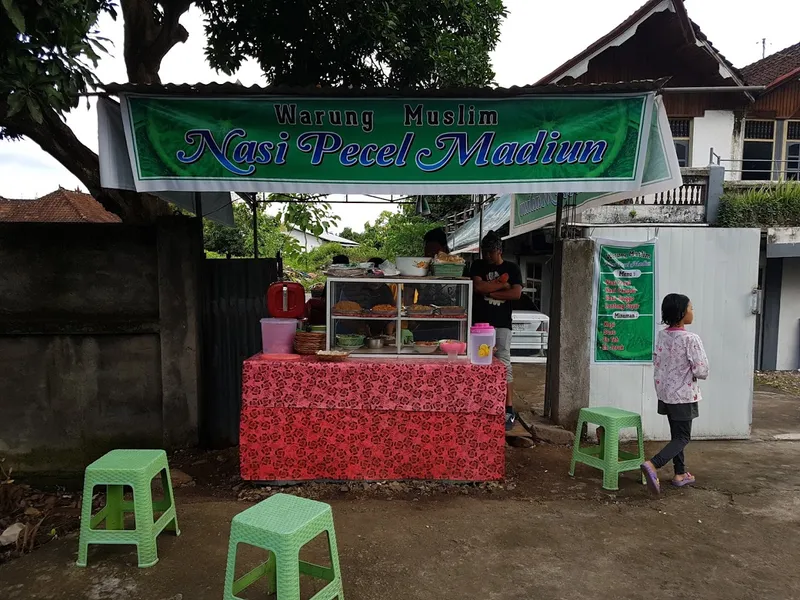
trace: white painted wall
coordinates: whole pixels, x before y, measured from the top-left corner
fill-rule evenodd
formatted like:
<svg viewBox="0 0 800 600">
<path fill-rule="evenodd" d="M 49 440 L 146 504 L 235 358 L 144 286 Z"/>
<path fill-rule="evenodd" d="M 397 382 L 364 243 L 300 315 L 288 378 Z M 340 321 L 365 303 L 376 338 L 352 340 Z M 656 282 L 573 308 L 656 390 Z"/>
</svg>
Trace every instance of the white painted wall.
<svg viewBox="0 0 800 600">
<path fill-rule="evenodd" d="M 800 369 L 800 258 L 783 258 L 780 306 L 776 368 L 780 370 L 795 370 Z"/>
<path fill-rule="evenodd" d="M 733 157 L 733 144 L 735 119 L 733 111 L 707 110 L 703 117 L 697 117 L 693 119 L 691 163 L 693 167 L 704 167 L 709 164 L 710 152 L 711 147 L 723 159 L 729 159 Z"/>
<path fill-rule="evenodd" d="M 659 312 L 661 298 L 668 293 L 683 293 L 691 298 L 695 312 L 695 324 L 690 328 L 701 336 L 709 358 L 710 379 L 700 384 L 703 394 L 699 418 L 694 421 L 692 437 L 740 439 L 749 438 L 751 425 L 755 328 L 756 319 L 751 310 L 751 291 L 757 286 L 760 237 L 759 229 L 611 227 L 597 227 L 590 232 L 593 237 L 625 241 L 644 241 L 657 237 L 658 280 L 657 286 Z M 657 414 L 657 401 L 654 390 L 652 365 L 614 365 L 592 364 L 590 368 L 590 406 L 615 406 L 642 414 L 645 438 L 661 440 L 669 439 L 667 419 Z"/>
<path fill-rule="evenodd" d="M 293 229 L 289 229 L 288 234 L 299 242 L 302 247 L 308 250 L 318 247 L 324 243 L 324 241 L 314 235 Z"/>
</svg>

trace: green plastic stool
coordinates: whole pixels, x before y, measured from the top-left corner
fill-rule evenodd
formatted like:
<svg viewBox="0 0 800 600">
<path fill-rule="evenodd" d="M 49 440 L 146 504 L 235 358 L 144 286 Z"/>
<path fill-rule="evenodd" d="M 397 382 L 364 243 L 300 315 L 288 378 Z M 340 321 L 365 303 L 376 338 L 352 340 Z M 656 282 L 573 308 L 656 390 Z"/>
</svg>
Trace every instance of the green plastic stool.
<svg viewBox="0 0 800 600">
<path fill-rule="evenodd" d="M 87 565 L 88 544 L 133 544 L 137 546 L 139 568 L 151 567 L 158 562 L 156 537 L 166 528 L 180 536 L 166 452 L 162 450 L 120 450 L 111 451 L 86 467 L 82 507 L 79 546 L 77 565 L 83 567 Z M 106 506 L 92 517 L 92 498 L 95 486 L 107 487 Z M 152 479 L 160 473 L 165 497 L 161 501 L 153 502 L 151 488 Z M 135 516 L 135 530 L 124 530 L 124 515 L 132 512 Z M 133 491 L 133 502 L 124 501 L 123 486 L 130 486 Z M 105 530 L 96 528 L 105 520 Z M 156 511 L 164 513 L 154 521 Z"/>
<path fill-rule="evenodd" d="M 580 410 L 569 473 L 573 477 L 576 463 L 580 462 L 603 471 L 603 490 L 618 490 L 619 473 L 639 469 L 645 458 L 641 416 L 637 413 L 610 407 L 597 407 L 595 408 L 584 408 Z M 582 428 L 587 422 L 604 428 L 602 444 L 584 448 L 580 447 Z M 637 428 L 638 446 L 638 455 L 619 450 L 619 433 L 622 428 Z M 641 483 L 645 483 L 643 475 Z"/>
<path fill-rule="evenodd" d="M 277 494 L 235 516 L 232 520 L 223 600 L 239 600 L 237 594 L 263 577 L 267 578 L 268 593 L 277 593 L 277 600 L 300 600 L 300 573 L 306 574 L 330 582 L 313 596 L 314 600 L 344 599 L 332 512 L 330 506 L 324 503 L 284 494 Z M 237 547 L 241 542 L 269 551 L 269 557 L 266 561 L 240 578 L 235 580 L 236 559 Z M 324 567 L 299 560 L 300 549 L 322 532 L 327 532 L 332 567 Z"/>
</svg>

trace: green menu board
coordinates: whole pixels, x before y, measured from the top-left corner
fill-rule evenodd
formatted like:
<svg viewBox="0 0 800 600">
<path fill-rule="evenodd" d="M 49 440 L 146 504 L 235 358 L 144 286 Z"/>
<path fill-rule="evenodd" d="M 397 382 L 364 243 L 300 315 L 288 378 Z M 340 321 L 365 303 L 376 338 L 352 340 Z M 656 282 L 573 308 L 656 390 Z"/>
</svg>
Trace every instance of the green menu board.
<svg viewBox="0 0 800 600">
<path fill-rule="evenodd" d="M 596 246 L 593 360 L 597 363 L 637 363 L 652 362 L 656 320 L 656 239 L 645 242 L 625 242 L 605 240 L 596 240 Z"/>
</svg>

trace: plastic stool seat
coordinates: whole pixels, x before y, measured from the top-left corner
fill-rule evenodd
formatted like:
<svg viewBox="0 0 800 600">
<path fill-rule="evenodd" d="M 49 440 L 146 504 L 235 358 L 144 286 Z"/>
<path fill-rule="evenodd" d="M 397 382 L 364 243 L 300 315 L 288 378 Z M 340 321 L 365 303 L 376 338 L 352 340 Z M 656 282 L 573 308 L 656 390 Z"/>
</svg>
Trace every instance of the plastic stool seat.
<svg viewBox="0 0 800 600">
<path fill-rule="evenodd" d="M 304 499 L 285 494 L 276 494 L 268 499 L 244 511 L 234 518 L 239 525 L 268 531 L 276 535 L 295 535 L 299 530 L 320 517 L 324 518 L 330 515 L 331 511 L 330 507 L 322 502 L 310 501 L 296 502 Z"/>
<path fill-rule="evenodd" d="M 332 512 L 330 506 L 324 503 L 284 494 L 277 494 L 235 516 L 232 520 L 223 600 L 240 600 L 237 594 L 262 578 L 267 578 L 269 594 L 277 592 L 277 600 L 300 600 L 300 573 L 306 574 L 328 581 L 327 585 L 313 596 L 314 600 L 344 599 Z M 325 567 L 299 560 L 300 548 L 322 533 L 327 533 L 332 567 Z M 237 549 L 240 542 L 269 551 L 268 560 L 235 580 Z"/>
<path fill-rule="evenodd" d="M 139 568 L 150 567 L 158 562 L 156 537 L 166 528 L 180 535 L 166 453 L 162 450 L 120 450 L 112 451 L 90 464 L 86 469 L 85 474 L 77 565 L 83 567 L 87 565 L 89 544 L 132 544 L 137 546 Z M 106 486 L 106 506 L 92 517 L 92 499 L 95 486 Z M 160 474 L 165 499 L 154 502 L 152 498 L 151 483 L 153 478 Z M 124 527 L 125 513 L 133 513 L 135 517 L 135 529 L 127 531 Z M 124 486 L 130 486 L 133 492 L 133 502 L 124 501 Z M 158 519 L 154 519 L 155 512 L 163 513 Z M 105 530 L 96 528 L 105 521 Z"/>
<path fill-rule="evenodd" d="M 603 471 L 603 488 L 609 490 L 618 490 L 619 473 L 639 469 L 645 458 L 641 416 L 634 412 L 612 407 L 593 407 L 580 410 L 574 443 L 569 475 L 574 476 L 576 463 L 582 463 Z M 602 445 L 584 448 L 580 447 L 582 428 L 587 422 L 604 428 Z M 637 428 L 638 454 L 633 454 L 619 449 L 619 433 L 622 428 Z M 641 480 L 644 484 L 644 475 Z"/>
</svg>

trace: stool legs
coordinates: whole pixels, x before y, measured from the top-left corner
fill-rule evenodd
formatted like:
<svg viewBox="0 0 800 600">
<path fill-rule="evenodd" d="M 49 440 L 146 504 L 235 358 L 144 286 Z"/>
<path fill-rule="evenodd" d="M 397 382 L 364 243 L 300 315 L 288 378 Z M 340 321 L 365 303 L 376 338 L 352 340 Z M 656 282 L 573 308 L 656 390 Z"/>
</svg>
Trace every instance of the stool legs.
<svg viewBox="0 0 800 600">
<path fill-rule="evenodd" d="M 87 478 L 84 485 L 82 500 L 79 546 L 77 566 L 83 567 L 87 566 L 89 539 L 91 527 L 92 509 L 92 499 L 94 486 L 92 482 Z"/>
<path fill-rule="evenodd" d="M 136 486 L 140 489 L 134 489 L 134 505 L 138 560 L 138 567 L 143 568 L 153 566 L 158 562 L 156 536 L 154 529 L 154 519 L 152 494 L 149 480 L 146 485 Z"/>
<path fill-rule="evenodd" d="M 153 507 L 154 511 L 165 512 L 175 506 L 174 501 L 174 495 L 168 470 L 165 469 L 161 471 L 161 477 L 162 487 L 164 495 L 164 499 L 158 502 L 153 502 Z M 177 513 L 175 509 L 173 519 L 171 519 L 164 529 L 173 532 L 177 535 L 181 534 L 178 526 Z"/>
<path fill-rule="evenodd" d="M 570 476 L 574 476 L 575 468 L 580 450 L 580 443 L 582 431 L 583 427 L 586 422 L 584 419 L 580 418 L 578 420 L 572 454 L 570 465 L 569 474 Z"/>
<path fill-rule="evenodd" d="M 123 509 L 124 487 L 121 485 L 108 485 L 106 496 L 106 515 L 105 519 L 106 525 L 106 530 L 124 530 L 124 513 Z"/>
<path fill-rule="evenodd" d="M 236 600 L 240 598 L 238 594 L 264 576 L 267 580 L 268 593 L 277 593 L 278 600 L 300 600 L 300 574 L 303 573 L 326 581 L 324 588 L 313 596 L 313 600 L 344 600 L 336 537 L 332 526 L 324 530 L 328 536 L 328 545 L 331 561 L 331 568 L 300 561 L 298 549 L 281 548 L 276 551 L 270 551 L 268 560 L 239 578 L 235 579 L 237 552 L 239 543 L 249 543 L 241 538 L 236 530 L 232 528 L 229 546 L 224 587 L 224 600 Z"/>
<path fill-rule="evenodd" d="M 603 435 L 604 441 L 602 450 L 605 467 L 603 469 L 603 489 L 614 491 L 618 490 L 619 468 L 619 441 L 617 435 Z"/>
<path fill-rule="evenodd" d="M 331 560 L 331 565 L 333 570 L 334 578 L 330 585 L 331 587 L 330 599 L 335 597 L 339 600 L 344 600 L 343 587 L 341 579 L 341 572 L 339 563 L 338 548 L 335 532 L 332 525 L 327 531 L 329 543 L 329 549 Z"/>
<path fill-rule="evenodd" d="M 280 600 L 300 600 L 300 565 L 298 552 L 282 552 L 277 554 L 277 598 Z"/>
</svg>

